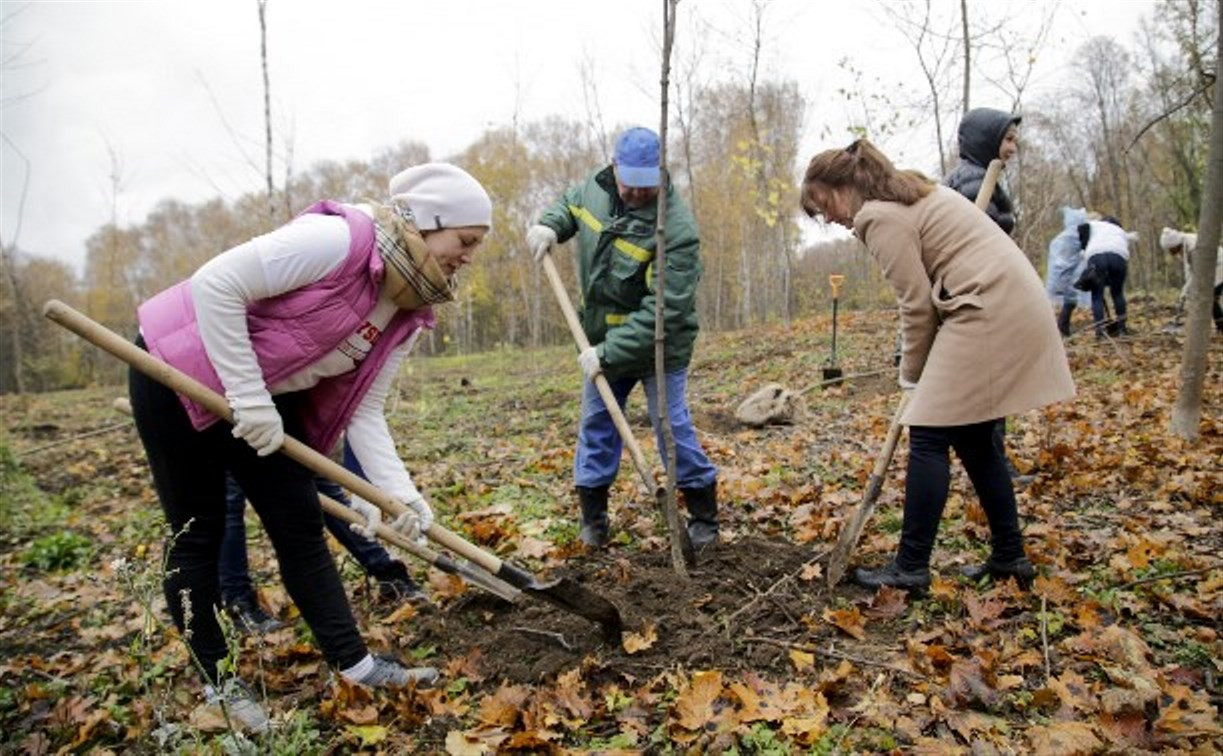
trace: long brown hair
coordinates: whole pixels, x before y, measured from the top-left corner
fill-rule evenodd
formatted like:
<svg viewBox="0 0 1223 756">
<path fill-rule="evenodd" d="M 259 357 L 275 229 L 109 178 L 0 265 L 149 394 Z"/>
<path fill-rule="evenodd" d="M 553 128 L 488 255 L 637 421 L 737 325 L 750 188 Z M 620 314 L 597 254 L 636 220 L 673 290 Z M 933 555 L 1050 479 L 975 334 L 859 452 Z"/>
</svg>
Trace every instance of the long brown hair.
<svg viewBox="0 0 1223 756">
<path fill-rule="evenodd" d="M 856 189 L 863 199 L 898 202 L 907 205 L 913 204 L 933 191 L 934 183 L 920 172 L 896 169 L 890 160 L 865 138 L 854 141 L 848 148 L 825 150 L 812 158 L 806 170 L 802 186 L 801 207 L 811 217 L 819 212 L 812 196 L 813 184 L 818 183 L 833 189 L 848 185 Z"/>
</svg>

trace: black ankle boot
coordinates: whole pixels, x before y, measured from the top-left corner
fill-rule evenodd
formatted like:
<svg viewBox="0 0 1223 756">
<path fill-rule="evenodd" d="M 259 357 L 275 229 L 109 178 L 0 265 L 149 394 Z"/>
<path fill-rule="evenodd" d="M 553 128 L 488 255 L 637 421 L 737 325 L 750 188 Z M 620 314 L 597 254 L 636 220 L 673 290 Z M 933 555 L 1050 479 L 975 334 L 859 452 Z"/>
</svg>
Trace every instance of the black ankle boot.
<svg viewBox="0 0 1223 756">
<path fill-rule="evenodd" d="M 703 488 L 681 489 L 689 514 L 687 528 L 690 540 L 695 549 L 701 549 L 717 541 L 719 533 L 719 525 L 717 519 L 717 480 Z"/>
<path fill-rule="evenodd" d="M 987 575 L 996 581 L 1010 578 L 1014 578 L 1022 589 L 1029 589 L 1036 575 L 1035 568 L 1025 555 L 1011 560 L 995 561 L 992 555 L 985 563 L 967 566 L 961 569 L 961 574 L 974 582 L 978 582 Z"/>
<path fill-rule="evenodd" d="M 856 568 L 853 574 L 854 581 L 865 588 L 876 589 L 885 586 L 889 586 L 912 592 L 924 592 L 931 585 L 931 576 L 928 568 L 917 570 L 905 570 L 899 567 L 894 559 L 879 569 Z"/>
<path fill-rule="evenodd" d="M 607 511 L 609 492 L 609 486 L 595 488 L 576 486 L 581 510 L 581 525 L 579 537 L 583 544 L 593 548 L 604 548 L 609 540 L 609 522 Z"/>
</svg>

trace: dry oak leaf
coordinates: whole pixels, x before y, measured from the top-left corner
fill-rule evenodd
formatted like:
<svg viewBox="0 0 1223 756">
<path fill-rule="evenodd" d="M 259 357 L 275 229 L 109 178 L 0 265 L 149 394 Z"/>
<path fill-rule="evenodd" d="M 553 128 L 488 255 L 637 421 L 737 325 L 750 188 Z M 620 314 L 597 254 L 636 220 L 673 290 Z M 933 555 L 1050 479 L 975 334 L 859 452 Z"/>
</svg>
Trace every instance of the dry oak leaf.
<svg viewBox="0 0 1223 756">
<path fill-rule="evenodd" d="M 821 615 L 823 619 L 858 640 L 864 640 L 866 636 L 865 625 L 865 619 L 859 609 L 855 606 L 848 609 L 834 610 L 826 608 Z"/>
<path fill-rule="evenodd" d="M 1058 722 L 1046 727 L 1032 727 L 1027 732 L 1032 752 L 1076 756 L 1080 754 L 1092 754 L 1101 748 L 1103 744 L 1089 725 L 1081 722 Z"/>
<path fill-rule="evenodd" d="M 723 679 L 721 671 L 705 671 L 696 673 L 689 684 L 677 697 L 674 706 L 678 724 L 685 729 L 695 731 L 703 729 L 715 716 L 714 703 L 723 691 Z"/>
<path fill-rule="evenodd" d="M 594 705 L 586 694 L 580 667 L 576 667 L 558 676 L 553 691 L 557 704 L 563 708 L 573 717 L 583 721 L 587 720 L 594 714 Z"/>
<path fill-rule="evenodd" d="M 523 704 L 529 696 L 529 691 L 524 687 L 503 684 L 493 695 L 487 696 L 479 703 L 478 720 L 484 725 L 493 726 L 512 727 L 517 721 Z"/>
<path fill-rule="evenodd" d="M 646 623 L 643 627 L 641 633 L 628 632 L 623 635 L 622 646 L 627 654 L 632 655 L 651 648 L 657 640 L 657 631 L 655 623 Z"/>
</svg>

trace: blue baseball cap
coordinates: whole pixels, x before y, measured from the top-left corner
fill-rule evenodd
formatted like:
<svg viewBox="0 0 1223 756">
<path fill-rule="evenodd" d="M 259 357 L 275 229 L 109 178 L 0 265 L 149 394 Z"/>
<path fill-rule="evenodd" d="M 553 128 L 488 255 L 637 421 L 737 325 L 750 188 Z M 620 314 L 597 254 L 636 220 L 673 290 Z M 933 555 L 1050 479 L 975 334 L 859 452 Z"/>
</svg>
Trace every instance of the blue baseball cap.
<svg viewBox="0 0 1223 756">
<path fill-rule="evenodd" d="M 614 162 L 618 179 L 624 186 L 636 188 L 651 188 L 660 186 L 660 145 L 658 135 L 652 130 L 642 127 L 635 127 L 627 130 L 619 138 L 616 144 Z"/>
</svg>

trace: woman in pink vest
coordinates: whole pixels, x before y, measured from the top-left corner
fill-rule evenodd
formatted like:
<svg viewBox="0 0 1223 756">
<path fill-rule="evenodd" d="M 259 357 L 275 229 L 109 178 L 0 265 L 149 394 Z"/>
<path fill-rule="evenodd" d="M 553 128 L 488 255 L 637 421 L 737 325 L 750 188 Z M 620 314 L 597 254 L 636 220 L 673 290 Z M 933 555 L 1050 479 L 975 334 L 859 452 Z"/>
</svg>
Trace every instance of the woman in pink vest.
<svg viewBox="0 0 1223 756">
<path fill-rule="evenodd" d="M 382 409 L 393 379 L 422 329 L 434 327 L 433 305 L 453 300 L 456 272 L 469 262 L 491 226 L 491 201 L 480 183 L 457 166 L 435 162 L 408 168 L 391 179 L 389 203 L 352 205 L 321 201 L 284 226 L 221 253 L 184 281 L 151 298 L 139 308 L 140 346 L 225 395 L 236 419 L 232 427 L 194 403 L 133 370 L 129 379 L 133 413 L 172 535 L 164 589 L 171 613 L 203 668 L 208 704 L 226 703 L 230 714 L 255 732 L 267 728 L 267 718 L 247 688 L 236 678 L 222 683 L 216 665 L 228 652 L 213 610 L 220 602 L 217 559 L 224 530 L 226 472 L 236 479 L 259 516 L 276 551 L 283 582 L 329 662 L 350 682 L 375 687 L 433 683 L 438 674 L 431 668 L 406 668 L 394 660 L 370 655 L 360 635 L 324 537 L 322 515 L 312 473 L 277 451 L 287 433 L 328 454 L 343 434 L 370 481 L 412 510 L 393 525 L 412 536 L 430 524 L 434 515 L 397 455 Z M 367 502 L 354 500 L 354 506 L 373 524 L 379 510 Z"/>
</svg>

